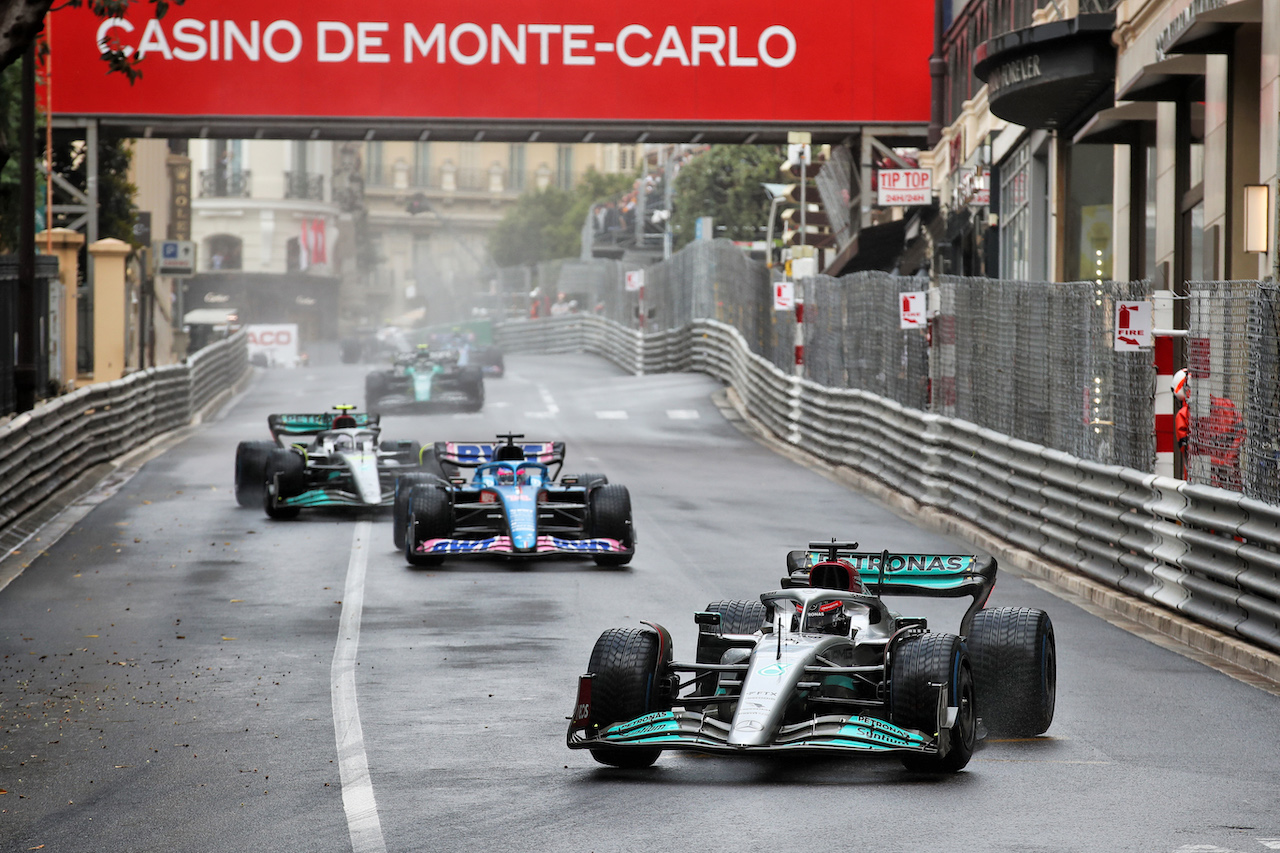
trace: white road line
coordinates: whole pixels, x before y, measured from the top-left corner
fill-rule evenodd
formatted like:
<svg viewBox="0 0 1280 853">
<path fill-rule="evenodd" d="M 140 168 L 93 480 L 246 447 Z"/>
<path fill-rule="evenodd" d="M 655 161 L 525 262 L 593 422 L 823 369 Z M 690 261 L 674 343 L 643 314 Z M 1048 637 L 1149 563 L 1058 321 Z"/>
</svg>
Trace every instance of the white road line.
<svg viewBox="0 0 1280 853">
<path fill-rule="evenodd" d="M 623 420 L 628 419 L 628 415 L 626 411 L 618 410 L 612 411 L 597 411 L 595 414 L 597 419 L 606 420 Z"/>
<path fill-rule="evenodd" d="M 546 386 L 542 385 L 537 385 L 538 392 L 549 414 L 553 417 L 558 414 L 560 410 Z"/>
<path fill-rule="evenodd" d="M 385 853 L 386 847 L 381 828 L 368 766 L 358 708 L 354 673 L 358 648 L 365 580 L 372 526 L 371 521 L 363 520 L 356 523 L 344 591 L 337 642 L 331 668 L 331 690 L 336 742 L 343 798 L 353 853 Z"/>
<path fill-rule="evenodd" d="M 687 420 L 700 419 L 699 410 L 675 409 L 673 410 L 667 410 L 667 414 L 668 418 L 678 420 Z"/>
</svg>

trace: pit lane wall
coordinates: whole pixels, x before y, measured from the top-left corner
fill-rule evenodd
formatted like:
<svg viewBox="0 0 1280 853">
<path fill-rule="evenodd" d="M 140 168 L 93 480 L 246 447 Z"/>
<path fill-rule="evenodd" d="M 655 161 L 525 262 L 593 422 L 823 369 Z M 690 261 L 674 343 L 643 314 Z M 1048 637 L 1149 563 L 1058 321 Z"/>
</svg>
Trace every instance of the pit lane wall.
<svg viewBox="0 0 1280 853">
<path fill-rule="evenodd" d="M 1090 461 L 1008 436 L 958 418 L 928 413 L 860 389 L 832 388 L 786 373 L 754 353 L 736 327 L 715 321 L 697 320 L 680 329 L 645 335 L 598 316 L 583 314 L 504 323 L 497 330 L 498 344 L 509 352 L 593 352 L 635 374 L 687 370 L 702 371 L 732 386 L 749 415 L 782 440 L 829 463 L 868 475 L 916 502 L 962 518 L 1000 540 L 1099 583 L 1140 598 L 1274 653 L 1280 653 L 1280 508 L 1231 491 Z M 1210 651 L 1279 679 L 1280 665 L 1224 654 L 1221 644 L 1205 641 Z"/>
<path fill-rule="evenodd" d="M 200 350 L 181 363 L 139 371 L 118 380 L 84 386 L 71 393 L 50 400 L 0 426 L 0 534 L 7 542 L 23 525 L 23 516 L 93 467 L 141 446 L 160 434 L 189 424 L 201 417 L 243 378 L 249 369 L 245 332 L 240 332 L 223 341 Z"/>
</svg>

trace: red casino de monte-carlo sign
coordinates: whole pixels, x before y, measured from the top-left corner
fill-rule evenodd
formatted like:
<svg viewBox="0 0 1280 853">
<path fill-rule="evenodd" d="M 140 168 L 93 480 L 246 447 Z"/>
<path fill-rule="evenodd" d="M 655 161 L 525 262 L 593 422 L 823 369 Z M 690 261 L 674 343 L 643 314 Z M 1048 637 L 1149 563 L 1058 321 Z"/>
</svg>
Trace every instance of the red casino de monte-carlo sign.
<svg viewBox="0 0 1280 853">
<path fill-rule="evenodd" d="M 129 17 L 102 21 L 80 8 L 56 12 L 53 23 L 54 111 L 57 115 L 415 119 L 450 118 L 566 122 L 924 122 L 929 116 L 928 62 L 932 39 L 933 0 L 845 0 L 820 4 L 757 0 L 710 0 L 657 4 L 600 3 L 595 0 L 490 0 L 486 2 L 411 2 L 383 0 L 189 0 L 155 21 L 150 3 L 136 2 Z M 119 74 L 106 75 L 98 43 L 115 43 L 142 59 L 143 78 L 132 86 Z"/>
</svg>

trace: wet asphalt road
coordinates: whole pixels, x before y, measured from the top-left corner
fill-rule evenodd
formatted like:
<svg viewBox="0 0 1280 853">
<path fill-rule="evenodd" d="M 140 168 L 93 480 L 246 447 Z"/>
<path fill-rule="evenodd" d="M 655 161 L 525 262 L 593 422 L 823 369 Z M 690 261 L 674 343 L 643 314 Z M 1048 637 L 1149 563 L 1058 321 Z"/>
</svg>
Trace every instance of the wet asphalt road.
<svg viewBox="0 0 1280 853">
<path fill-rule="evenodd" d="M 771 453 L 723 418 L 710 398 L 719 385 L 696 373 L 633 378 L 592 356 L 510 356 L 508 378 L 489 382 L 482 414 L 385 417 L 384 438 L 479 439 L 510 430 L 568 442 L 568 470 L 602 471 L 631 490 L 640 542 L 635 562 L 620 571 L 573 559 L 527 563 L 452 561 L 439 568 L 410 569 L 393 549 L 387 516 L 320 512 L 277 523 L 231 499 L 232 458 L 237 440 L 266 437 L 265 418 L 272 411 L 317 411 L 358 396 L 366 367 L 340 365 L 263 373 L 224 415 L 152 460 L 55 543 L 29 543 L 20 556 L 31 564 L 0 596 L 0 850 L 89 851 L 735 851 L 742 850 L 1262 851 L 1280 848 L 1280 699 L 1146 640 L 1012 574 L 1003 574 L 990 603 L 1043 607 L 1055 621 L 1060 665 L 1057 717 L 1046 738 L 984 744 L 964 773 L 945 778 L 908 776 L 896 760 L 735 760 L 668 753 L 646 771 L 611 770 L 564 746 L 565 718 L 595 638 L 606 628 L 656 620 L 672 630 L 677 658 L 693 655 L 693 612 L 716 598 L 748 598 L 777 585 L 786 551 L 818 537 L 851 537 L 873 549 L 960 552 L 967 546 L 924 531 L 821 475 Z M 366 767 L 368 801 L 345 797 L 335 737 L 335 650 L 354 652 L 354 694 Z M 340 632 L 349 568 L 364 568 L 358 635 Z M 910 601 L 900 609 L 927 614 L 935 628 L 955 630 L 962 604 Z"/>
</svg>

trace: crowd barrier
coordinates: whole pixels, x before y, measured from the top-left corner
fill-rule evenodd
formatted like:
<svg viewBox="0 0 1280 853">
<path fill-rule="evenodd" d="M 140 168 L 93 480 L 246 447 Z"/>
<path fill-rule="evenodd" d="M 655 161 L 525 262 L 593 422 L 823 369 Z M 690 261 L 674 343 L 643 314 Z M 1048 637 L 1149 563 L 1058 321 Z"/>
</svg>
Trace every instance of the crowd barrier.
<svg viewBox="0 0 1280 853">
<path fill-rule="evenodd" d="M 242 332 L 197 352 L 182 363 L 142 370 L 115 381 L 93 384 L 45 402 L 0 426 L 0 532 L 7 530 L 12 523 L 87 470 L 137 448 L 158 435 L 193 422 L 222 393 L 234 387 L 249 369 L 246 334 Z"/>
<path fill-rule="evenodd" d="M 512 322 L 499 326 L 499 343 L 509 352 L 594 352 L 635 374 L 696 369 L 731 385 L 752 417 L 780 438 L 828 462 L 873 476 L 920 503 L 964 518 L 998 538 L 1095 581 L 1169 609 L 1272 652 L 1280 652 L 1280 509 L 1233 492 L 1081 459 L 954 418 L 920 411 L 862 390 L 826 387 L 783 372 L 752 351 L 736 328 L 716 321 L 698 320 L 681 329 L 645 335 L 591 314 Z"/>
</svg>

